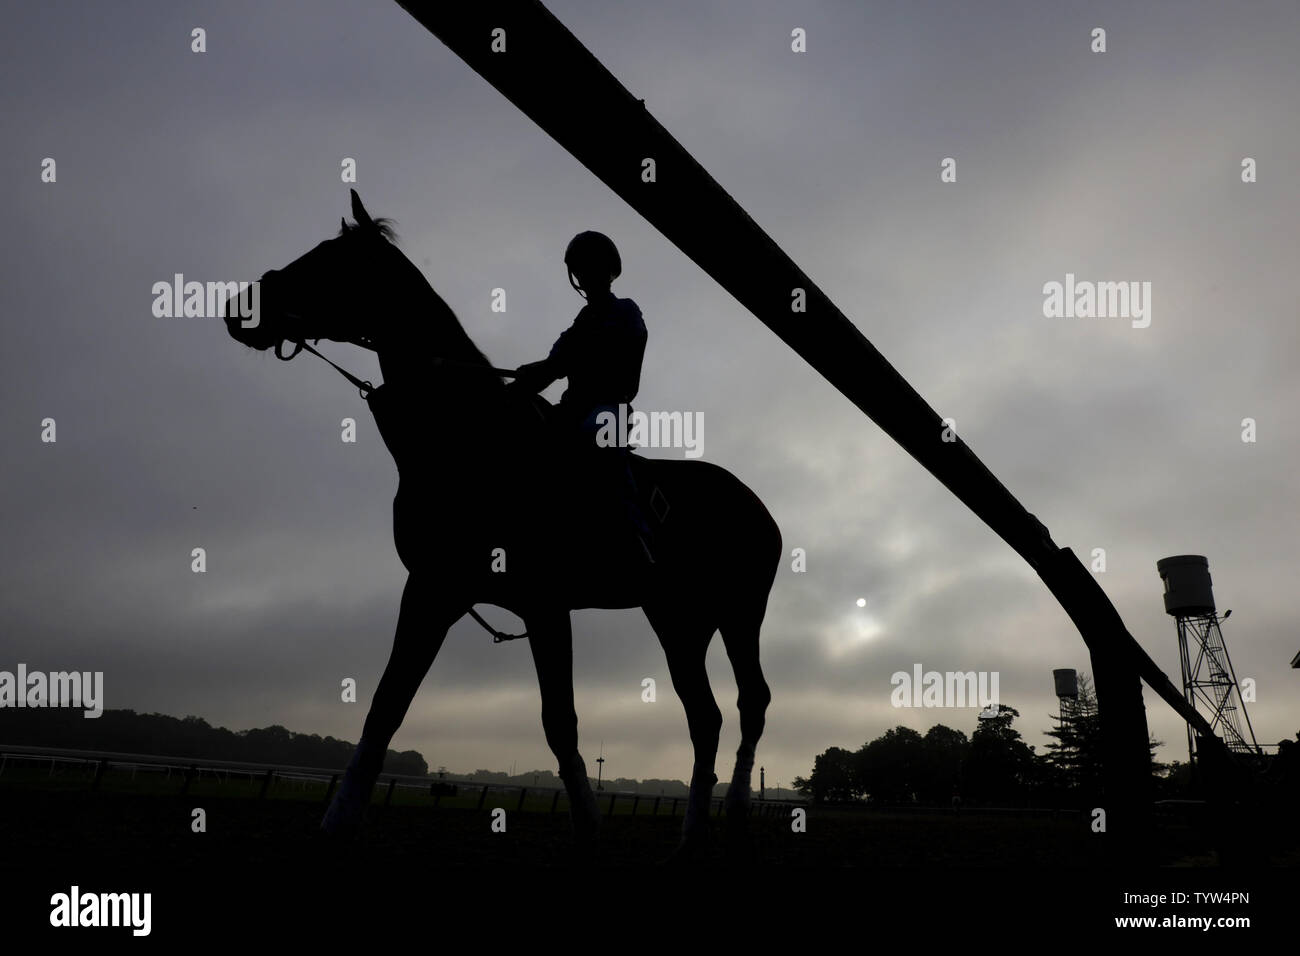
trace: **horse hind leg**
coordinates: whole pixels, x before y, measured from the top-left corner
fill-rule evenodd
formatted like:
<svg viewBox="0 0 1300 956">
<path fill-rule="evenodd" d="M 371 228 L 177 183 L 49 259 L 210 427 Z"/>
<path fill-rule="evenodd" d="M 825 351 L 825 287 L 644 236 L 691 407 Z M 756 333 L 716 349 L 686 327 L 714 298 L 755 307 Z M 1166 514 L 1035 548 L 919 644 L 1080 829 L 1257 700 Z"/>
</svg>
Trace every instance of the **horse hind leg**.
<svg viewBox="0 0 1300 956">
<path fill-rule="evenodd" d="M 765 725 L 765 712 L 771 700 L 771 694 L 762 671 L 759 658 L 759 640 L 762 616 L 760 612 L 723 625 L 721 631 L 723 642 L 732 665 L 738 690 L 737 706 L 740 714 L 741 742 L 736 754 L 736 763 L 724 802 L 729 830 L 734 834 L 743 830 L 751 810 L 752 774 L 757 746 Z"/>
<path fill-rule="evenodd" d="M 684 859 L 695 855 L 707 843 L 709 814 L 716 782 L 715 767 L 722 717 L 709 683 L 705 661 L 708 646 L 716 629 L 713 625 L 684 620 L 680 615 L 670 615 L 657 608 L 646 608 L 646 614 L 664 649 L 673 685 L 685 711 L 694 752 L 694 760 L 681 843 L 673 859 Z"/>
<path fill-rule="evenodd" d="M 570 816 L 576 843 L 582 851 L 589 851 L 600 829 L 600 813 L 578 745 L 577 718 L 574 699 L 571 620 L 567 609 L 536 609 L 525 616 L 529 643 L 537 674 L 542 705 L 542 720 L 545 737 L 559 764 L 559 772 L 570 802 Z"/>
</svg>

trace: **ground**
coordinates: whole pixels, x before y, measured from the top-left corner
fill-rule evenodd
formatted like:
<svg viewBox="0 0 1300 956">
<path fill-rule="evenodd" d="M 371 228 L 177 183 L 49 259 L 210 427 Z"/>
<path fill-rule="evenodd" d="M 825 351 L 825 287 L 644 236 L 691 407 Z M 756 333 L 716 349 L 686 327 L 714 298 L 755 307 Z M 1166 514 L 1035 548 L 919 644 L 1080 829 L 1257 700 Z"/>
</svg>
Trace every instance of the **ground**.
<svg viewBox="0 0 1300 956">
<path fill-rule="evenodd" d="M 363 889 L 388 913 L 417 892 L 416 911 L 433 904 L 427 893 L 436 886 L 440 905 L 449 905 L 451 886 L 483 906 L 551 890 L 579 894 L 628 888 L 627 896 L 640 899 L 637 882 L 654 889 L 693 879 L 709 884 L 708 898 L 720 898 L 738 874 L 744 884 L 808 890 L 816 900 L 851 889 L 853 899 L 874 901 L 872 912 L 897 917 L 913 908 L 997 899 L 1016 904 L 999 917 L 1019 923 L 1066 903 L 1077 915 L 1110 913 L 1121 888 L 1142 892 L 1221 878 L 1214 842 L 1202 827 L 1165 817 L 1143 841 L 1147 858 L 1140 867 L 1115 860 L 1109 835 L 1096 833 L 1077 815 L 1046 817 L 807 807 L 806 832 L 794 832 L 789 810 L 752 818 L 750 840 L 742 853 L 726 853 L 723 821 L 715 820 L 715 841 L 693 872 L 661 865 L 677 844 L 681 820 L 664 801 L 652 817 L 652 798 L 643 798 L 634 817 L 630 798 L 621 797 L 605 820 L 595 856 L 575 852 L 563 808 L 553 816 L 549 794 L 536 793 L 517 811 L 518 793 L 494 792 L 478 807 L 479 790 L 435 802 L 427 791 L 398 791 L 388 807 L 380 790 L 359 840 L 342 846 L 323 840 L 318 830 L 323 807 L 323 784 L 279 781 L 265 800 L 258 797 L 258 781 L 198 780 L 181 796 L 178 776 L 132 781 L 124 772 L 111 772 L 94 791 L 85 776 L 47 777 L 44 771 L 16 773 L 12 767 L 0 780 L 0 910 L 7 928 L 16 914 L 49 913 L 49 895 L 75 884 L 103 890 L 147 889 L 155 893 L 160 920 L 182 912 L 193 918 L 261 906 L 322 921 L 359 907 L 354 900 L 342 910 L 327 901 L 345 886 Z M 1300 860 L 1295 825 L 1283 834 L 1271 827 L 1266 866 L 1295 866 Z M 191 830 L 195 807 L 206 812 L 206 833 Z M 505 832 L 494 832 L 492 810 L 504 808 Z M 1048 888 L 1053 888 L 1044 905 L 1031 906 Z"/>
</svg>

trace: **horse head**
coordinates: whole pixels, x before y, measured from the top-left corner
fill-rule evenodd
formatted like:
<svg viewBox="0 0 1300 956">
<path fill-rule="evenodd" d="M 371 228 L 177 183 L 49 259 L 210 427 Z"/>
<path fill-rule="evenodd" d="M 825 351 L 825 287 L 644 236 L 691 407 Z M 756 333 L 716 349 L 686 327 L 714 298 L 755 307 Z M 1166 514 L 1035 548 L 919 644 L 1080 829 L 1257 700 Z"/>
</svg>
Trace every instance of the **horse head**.
<svg viewBox="0 0 1300 956">
<path fill-rule="evenodd" d="M 260 351 L 274 349 L 279 356 L 286 344 L 324 338 L 373 348 L 371 330 L 364 327 L 369 318 L 382 310 L 382 298 L 391 289 L 396 261 L 411 265 L 393 244 L 394 236 L 390 220 L 371 218 L 355 190 L 350 191 L 354 223 L 342 220 L 339 235 L 320 244 L 282 268 L 267 271 L 254 285 L 227 300 L 223 317 L 229 334 L 240 343 Z"/>
</svg>

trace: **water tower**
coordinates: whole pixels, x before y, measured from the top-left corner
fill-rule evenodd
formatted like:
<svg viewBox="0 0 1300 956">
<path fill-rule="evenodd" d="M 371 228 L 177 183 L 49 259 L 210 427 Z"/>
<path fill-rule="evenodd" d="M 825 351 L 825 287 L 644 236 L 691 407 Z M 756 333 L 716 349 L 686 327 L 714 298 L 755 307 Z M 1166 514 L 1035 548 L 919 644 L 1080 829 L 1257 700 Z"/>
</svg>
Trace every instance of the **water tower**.
<svg viewBox="0 0 1300 956">
<path fill-rule="evenodd" d="M 1079 684 L 1077 671 L 1072 668 L 1053 669 L 1054 691 L 1058 701 L 1058 722 L 1057 729 L 1058 749 L 1055 758 L 1058 766 L 1065 771 L 1072 784 L 1078 779 L 1079 757 L 1077 737 L 1071 738 L 1065 731 L 1079 718 Z"/>
<path fill-rule="evenodd" d="M 1076 669 L 1054 669 L 1053 673 L 1055 693 L 1059 704 L 1059 721 L 1058 730 L 1060 730 L 1076 716 L 1078 704 L 1078 679 Z"/>
<path fill-rule="evenodd" d="M 1232 752 L 1255 755 L 1259 751 L 1224 641 L 1214 601 L 1207 558 L 1197 555 L 1179 555 L 1158 560 L 1157 569 L 1164 583 L 1165 611 L 1176 619 L 1185 699 L 1199 711 L 1205 712 L 1212 727 Z M 1189 760 L 1195 768 L 1197 759 L 1194 730 L 1188 725 Z"/>
</svg>

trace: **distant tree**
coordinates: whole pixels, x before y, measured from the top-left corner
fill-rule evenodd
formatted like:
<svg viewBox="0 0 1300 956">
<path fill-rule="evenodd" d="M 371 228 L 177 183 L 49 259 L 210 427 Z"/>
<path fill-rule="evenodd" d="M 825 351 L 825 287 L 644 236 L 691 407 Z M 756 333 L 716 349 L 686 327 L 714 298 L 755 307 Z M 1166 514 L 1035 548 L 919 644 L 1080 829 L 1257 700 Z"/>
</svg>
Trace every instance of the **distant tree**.
<svg viewBox="0 0 1300 956">
<path fill-rule="evenodd" d="M 1185 796 L 1192 791 L 1192 775 L 1190 763 L 1175 760 L 1168 764 L 1160 764 L 1156 777 L 1154 792 L 1157 797 L 1169 799 Z"/>
<path fill-rule="evenodd" d="M 969 750 L 970 742 L 963 732 L 940 724 L 932 727 L 922 739 L 921 760 L 916 777 L 916 793 L 923 804 L 949 806 L 954 790 L 960 788 L 963 763 Z"/>
<path fill-rule="evenodd" d="M 856 794 L 867 794 L 872 802 L 891 804 L 910 804 L 916 800 L 925 775 L 924 739 L 916 730 L 900 725 L 863 746 L 853 757 L 852 788 Z"/>
<path fill-rule="evenodd" d="M 350 758 L 355 745 L 332 737 L 294 733 L 279 725 L 238 732 L 208 724 L 204 719 L 193 715 L 180 718 L 159 714 L 139 714 L 130 710 L 106 710 L 99 719 L 86 720 L 73 709 L 0 710 L 0 739 L 7 743 L 176 757 L 315 767 L 325 769 L 342 768 Z M 427 774 L 427 763 L 416 751 L 387 751 L 384 771 L 421 776 Z"/>
<path fill-rule="evenodd" d="M 1055 741 L 1046 745 L 1047 754 L 1043 756 L 1044 768 L 1058 792 L 1067 792 L 1083 802 L 1093 801 L 1102 791 L 1103 743 L 1101 717 L 1094 687 L 1088 676 L 1081 672 L 1078 677 L 1078 700 L 1066 702 L 1061 714 L 1051 715 L 1059 725 L 1043 733 Z M 1157 782 L 1156 787 L 1159 792 L 1168 776 L 1167 767 L 1154 759 L 1156 751 L 1164 743 L 1149 735 L 1149 750 L 1152 760 L 1152 773 Z"/>
<path fill-rule="evenodd" d="M 672 779 L 648 778 L 641 781 L 640 786 L 640 792 L 658 796 L 675 797 L 686 797 L 689 793 L 689 786 L 681 780 Z"/>
<path fill-rule="evenodd" d="M 1052 716 L 1058 725 L 1044 732 L 1052 740 L 1046 746 L 1047 754 L 1042 758 L 1057 790 L 1072 793 L 1086 800 L 1089 796 L 1100 793 L 1101 779 L 1101 727 L 1095 692 L 1088 676 L 1081 672 L 1078 677 L 1078 699 L 1062 699 L 1061 713 Z"/>
<path fill-rule="evenodd" d="M 1282 739 L 1278 744 L 1278 753 L 1268 761 L 1266 778 L 1272 789 L 1271 798 L 1281 801 L 1293 800 L 1300 795 L 1300 731 L 1293 740 Z"/>
<path fill-rule="evenodd" d="M 414 750 L 409 750 L 398 753 L 390 749 L 387 753 L 384 765 L 384 771 L 391 773 L 419 776 L 428 776 L 428 764 L 420 753 Z M 350 750 L 352 745 L 339 740 Z M 327 742 L 333 738 L 326 738 Z"/>
<path fill-rule="evenodd" d="M 794 788 L 817 802 L 832 801 L 846 801 L 857 796 L 854 778 L 854 755 L 849 751 L 836 747 L 832 747 L 815 758 L 813 770 L 809 778 L 795 777 Z"/>
<path fill-rule="evenodd" d="M 999 704 L 997 716 L 978 719 L 962 770 L 963 797 L 988 804 L 1009 803 L 1014 805 L 1026 802 L 1039 783 L 1040 777 L 1033 748 L 1025 744 L 1019 733 L 1010 726 L 1020 712 L 1009 706 Z"/>
<path fill-rule="evenodd" d="M 817 801 L 848 801 L 866 796 L 873 802 L 896 805 L 917 802 L 947 805 L 958 782 L 969 743 L 964 733 L 942 725 L 935 725 L 923 736 L 913 729 L 902 726 L 891 729 L 853 752 L 833 746 L 816 758 L 812 774 L 808 778 L 796 777 L 793 788 Z"/>
<path fill-rule="evenodd" d="M 555 773 L 549 770 L 540 770 L 534 769 L 521 776 L 525 785 L 546 788 L 557 788 L 563 785 Z"/>
</svg>

